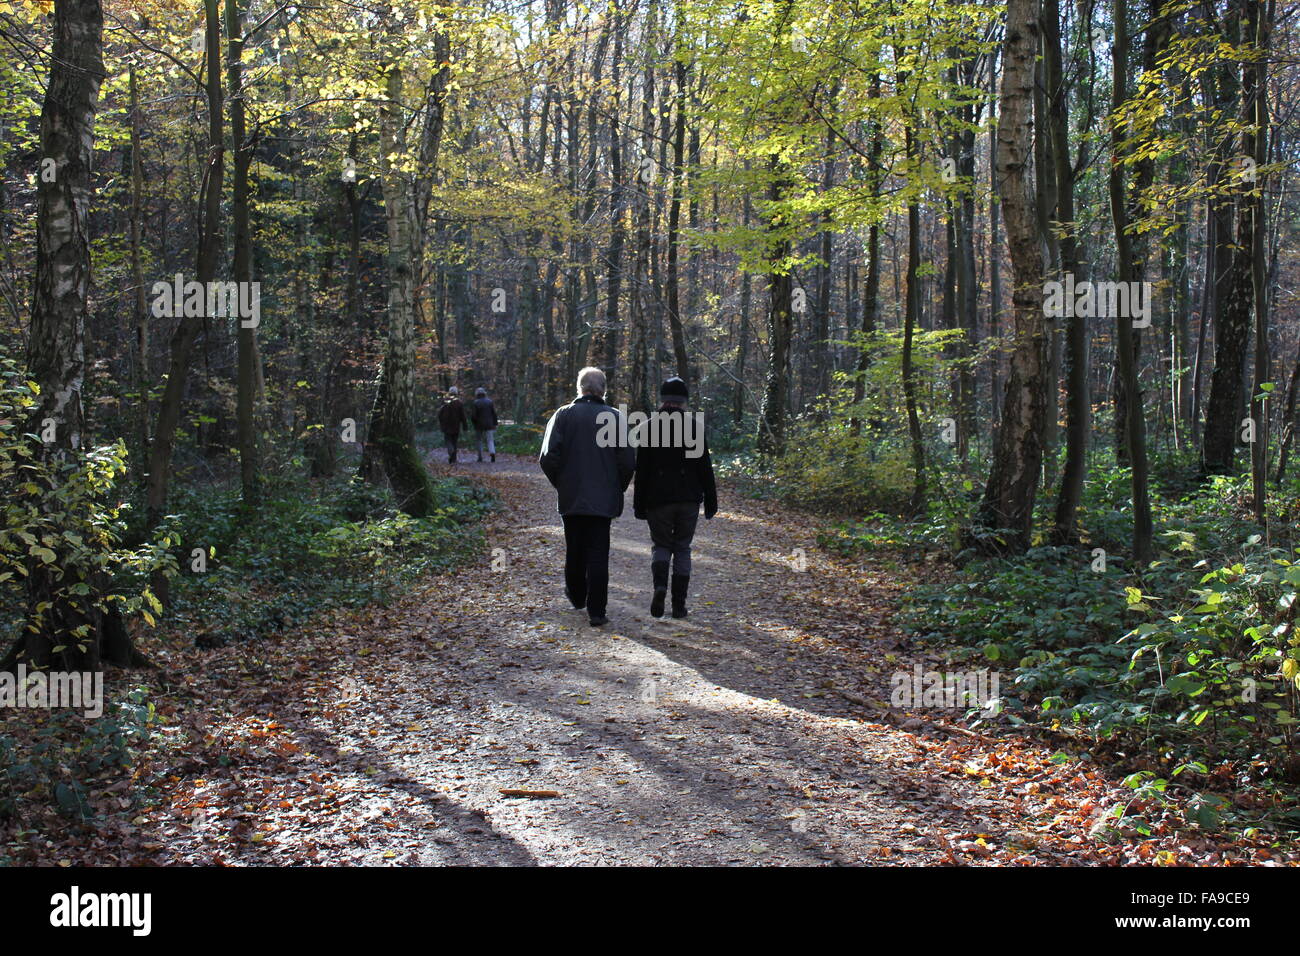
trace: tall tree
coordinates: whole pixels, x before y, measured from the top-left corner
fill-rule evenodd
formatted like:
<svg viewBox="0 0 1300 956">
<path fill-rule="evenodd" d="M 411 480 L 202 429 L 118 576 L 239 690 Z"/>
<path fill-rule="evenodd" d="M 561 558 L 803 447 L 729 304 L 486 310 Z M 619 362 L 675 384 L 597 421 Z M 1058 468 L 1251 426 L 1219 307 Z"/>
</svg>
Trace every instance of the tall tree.
<svg viewBox="0 0 1300 956">
<path fill-rule="evenodd" d="M 907 209 L 907 251 L 904 317 L 904 333 L 900 368 L 908 424 L 913 472 L 913 487 L 908 506 L 909 514 L 916 516 L 924 514 L 927 494 L 925 452 L 918 407 L 917 378 L 914 363 L 914 339 L 921 306 L 920 270 L 920 211 L 918 198 L 914 196 L 909 202 Z M 905 128 L 906 153 L 910 168 L 914 168 L 918 160 L 914 131 L 910 125 Z M 904 79 L 899 85 L 907 85 Z"/>
<path fill-rule="evenodd" d="M 223 99 L 220 56 L 222 33 L 217 0 L 204 0 L 205 24 L 203 37 L 206 63 L 207 153 L 200 196 L 201 213 L 195 279 L 205 290 L 215 277 L 221 258 L 223 239 L 221 208 L 225 166 Z M 202 317 L 179 315 L 171 340 L 167 377 L 160 401 L 150 454 L 146 504 L 148 524 L 154 525 L 161 519 L 166 509 L 176 435 L 182 411 L 192 351 L 205 323 Z M 165 601 L 166 595 L 165 579 L 155 580 L 155 589 Z"/>
<path fill-rule="evenodd" d="M 788 395 L 790 384 L 793 296 L 793 278 L 789 264 L 792 246 L 782 207 L 790 187 L 790 175 L 780 154 L 774 152 L 769 160 L 767 170 L 769 176 L 765 214 L 769 233 L 768 253 L 770 266 L 767 277 L 768 289 L 768 338 L 769 360 L 760 414 L 758 438 L 759 448 L 766 453 L 779 453 L 785 449 Z"/>
<path fill-rule="evenodd" d="M 141 150 L 141 116 L 137 71 L 134 61 L 130 66 L 128 79 L 131 122 L 130 155 L 131 202 L 130 215 L 130 254 L 134 328 L 135 334 L 134 378 L 133 385 L 137 398 L 137 415 L 138 453 L 133 458 L 137 475 L 143 479 L 150 441 L 149 436 L 150 389 L 149 361 L 150 353 L 149 320 L 145 290 L 142 231 L 144 178 Z"/>
<path fill-rule="evenodd" d="M 685 381 L 690 381 L 689 361 L 679 301 L 679 280 L 678 271 L 680 236 L 679 226 L 683 193 L 685 189 L 684 155 L 686 128 L 688 69 L 679 46 L 675 63 L 676 89 L 674 103 L 672 190 L 669 208 L 665 278 L 668 316 L 677 375 Z"/>
<path fill-rule="evenodd" d="M 37 177 L 37 247 L 27 359 L 28 374 L 40 389 L 29 432 L 42 437 L 33 453 L 45 466 L 51 482 L 65 482 L 83 460 L 88 447 L 83 397 L 86 374 L 85 336 L 87 300 L 91 279 L 91 239 L 88 227 L 96 112 L 104 71 L 102 49 L 103 13 L 100 0 L 56 0 L 49 81 L 41 113 L 39 139 L 42 174 Z M 93 572 L 74 559 L 76 542 L 49 536 L 41 543 L 49 549 L 44 558 L 32 558 L 26 578 L 28 625 L 0 665 L 5 670 L 20 658 L 30 667 L 60 666 L 65 671 L 98 669 L 104 662 L 131 664 L 138 660 L 118 616 L 104 610 L 88 598 L 102 582 L 89 579 Z M 55 488 L 45 488 L 36 507 L 53 510 L 61 507 Z"/>
<path fill-rule="evenodd" d="M 1252 301 L 1255 323 L 1254 375 L 1251 399 L 1251 418 L 1256 426 L 1252 448 L 1252 482 L 1255 518 L 1262 527 L 1267 524 L 1267 475 L 1269 420 L 1266 387 L 1270 388 L 1269 318 L 1267 280 L 1267 208 L 1264 199 L 1264 175 L 1260 173 L 1244 201 L 1250 224 Z M 1262 170 L 1267 163 L 1269 126 L 1267 71 L 1272 22 L 1275 15 L 1275 3 L 1250 4 L 1247 11 L 1247 35 L 1254 61 L 1243 68 L 1243 91 L 1245 128 L 1242 151 L 1253 162 L 1255 170 Z"/>
<path fill-rule="evenodd" d="M 1043 12 L 1046 92 L 1048 104 L 1048 136 L 1056 183 L 1056 207 L 1053 228 L 1059 232 L 1061 270 L 1063 274 L 1072 274 L 1077 282 L 1086 280 L 1086 269 L 1079 245 L 1074 203 L 1075 167 L 1071 164 L 1069 142 L 1069 99 L 1064 80 L 1063 53 L 1059 0 L 1044 0 Z M 1065 346 L 1066 404 L 1065 455 L 1055 513 L 1054 539 L 1060 544 L 1073 540 L 1076 533 L 1076 513 L 1082 497 L 1089 435 L 1088 342 L 1086 319 L 1071 308 L 1067 323 Z"/>
<path fill-rule="evenodd" d="M 596 344 L 596 356 L 604 367 L 610 386 L 614 385 L 618 372 L 618 354 L 620 334 L 619 301 L 623 267 L 624 229 L 624 197 L 621 105 L 621 82 L 620 78 L 626 20 L 619 11 L 614 16 L 614 38 L 611 65 L 611 103 L 608 109 L 609 165 L 610 190 L 608 208 L 610 235 L 606 258 L 607 271 L 605 315 Z"/>
<path fill-rule="evenodd" d="M 1035 62 L 1039 48 L 1038 0 L 1008 0 L 995 166 L 1012 265 L 1015 337 L 991 468 L 984 495 L 967 540 L 985 550 L 1024 550 L 1030 544 L 1033 510 L 1041 466 L 1046 380 L 1045 326 L 1042 303 L 1043 263 L 1030 178 L 1033 158 L 1031 129 Z"/>
<path fill-rule="evenodd" d="M 387 240 L 388 326 L 386 350 L 371 413 L 367 449 L 372 463 L 361 472 L 373 476 L 373 459 L 378 458 L 402 510 L 413 516 L 427 515 L 433 507 L 432 489 L 415 441 L 415 382 L 417 289 L 421 284 L 429 204 L 443 136 L 450 69 L 450 45 L 445 23 L 436 23 L 432 43 L 432 68 L 414 126 L 419 142 L 409 143 L 402 64 L 399 58 L 391 57 L 385 65 L 385 96 L 380 111 L 380 154 Z"/>
<path fill-rule="evenodd" d="M 1247 355 L 1253 295 L 1252 258 L 1254 253 L 1253 218 L 1249 202 L 1239 202 L 1235 245 L 1232 238 L 1231 205 L 1211 198 L 1211 209 L 1219 214 L 1214 223 L 1215 242 L 1214 309 L 1215 337 L 1214 363 L 1206 409 L 1201 455 L 1201 467 L 1204 474 L 1229 474 L 1234 470 L 1237 444 L 1241 429 L 1243 377 Z M 1230 140 L 1226 139 L 1216 152 L 1217 164 L 1210 174 L 1223 176 L 1228 182 L 1214 190 L 1222 193 L 1225 188 L 1243 195 L 1251 189 L 1243 164 L 1230 162 Z M 1230 0 L 1225 28 L 1229 40 L 1239 38 L 1242 7 L 1254 7 L 1254 0 Z M 1220 76 L 1221 101 L 1240 89 L 1236 78 Z M 1230 258 L 1230 266 L 1225 269 L 1222 263 L 1225 258 Z M 1247 122 L 1253 122 L 1253 104 L 1251 114 Z"/>
<path fill-rule="evenodd" d="M 1124 423 L 1124 446 L 1131 471 L 1132 504 L 1134 513 L 1133 559 L 1140 566 L 1144 566 L 1152 556 L 1152 519 L 1148 488 L 1145 414 L 1136 361 L 1136 344 L 1132 316 L 1119 308 L 1115 317 L 1119 383 L 1124 401 L 1119 403 Z M 1115 39 L 1113 46 L 1111 135 L 1112 153 L 1108 179 L 1108 189 L 1116 246 L 1118 278 L 1121 282 L 1133 284 L 1141 281 L 1142 267 L 1131 233 L 1131 206 L 1137 205 L 1129 198 L 1125 172 L 1125 157 L 1137 145 L 1125 136 L 1125 122 L 1121 112 L 1128 97 L 1127 87 L 1129 44 L 1127 0 L 1114 0 Z M 1159 0 L 1153 0 L 1153 12 L 1159 17 Z"/>
<path fill-rule="evenodd" d="M 243 71 L 243 17 L 238 0 L 226 0 L 228 47 L 227 67 L 232 139 L 234 147 L 232 184 L 233 280 L 247 289 L 253 281 L 253 255 L 250 225 L 250 193 L 249 172 L 253 157 L 254 143 L 248 136 Z M 254 414 L 258 379 L 257 328 L 241 315 L 237 329 L 237 445 L 239 453 L 242 498 L 246 504 L 256 504 L 259 498 L 258 440 Z"/>
<path fill-rule="evenodd" d="M 853 404 L 859 406 L 865 397 L 866 377 L 872 361 L 872 339 L 876 332 L 879 320 L 880 257 L 880 223 L 877 217 L 869 223 L 866 244 L 866 272 L 863 284 L 860 321 L 862 344 L 858 354 L 854 379 Z M 877 116 L 872 116 L 869 121 L 868 146 L 866 162 L 866 174 L 872 199 L 878 199 L 882 181 L 881 163 L 884 147 L 884 126 Z M 882 78 L 878 70 L 873 76 L 869 87 L 871 100 L 880 100 Z M 861 420 L 855 412 L 849 424 L 854 435 L 860 434 Z"/>
</svg>

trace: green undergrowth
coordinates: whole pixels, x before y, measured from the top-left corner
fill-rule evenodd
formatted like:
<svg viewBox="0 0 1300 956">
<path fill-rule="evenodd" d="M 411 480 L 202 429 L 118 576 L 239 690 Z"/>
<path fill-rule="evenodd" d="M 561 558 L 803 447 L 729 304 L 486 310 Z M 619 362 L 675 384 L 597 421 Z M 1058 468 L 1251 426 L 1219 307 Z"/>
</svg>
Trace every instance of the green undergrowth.
<svg viewBox="0 0 1300 956">
<path fill-rule="evenodd" d="M 495 432 L 495 443 L 498 453 L 510 454 L 534 458 L 539 455 L 544 431 L 544 425 L 522 423 L 518 424 L 500 424 Z M 464 447 L 470 449 L 475 448 L 473 430 L 468 433 L 468 439 Z"/>
<path fill-rule="evenodd" d="M 431 480 L 434 507 L 426 517 L 414 518 L 399 511 L 388 491 L 343 478 L 323 483 L 289 482 L 267 489 L 261 504 L 251 511 L 241 503 L 237 487 L 188 489 L 178 496 L 170 523 L 181 544 L 181 571 L 173 586 L 173 605 L 167 619 L 175 630 L 190 635 L 202 646 L 214 646 L 264 635 L 300 624 L 324 609 L 387 603 L 415 580 L 456 566 L 482 550 L 481 518 L 496 505 L 490 493 L 470 481 L 455 477 Z"/>
<path fill-rule="evenodd" d="M 1267 530 L 1253 522 L 1247 476 L 1196 481 L 1192 460 L 1157 460 L 1153 484 L 1156 557 L 1147 567 L 1136 566 L 1129 554 L 1132 521 L 1128 471 L 1103 459 L 1089 473 L 1080 519 L 1080 541 L 1054 547 L 1041 531 L 1027 554 L 987 558 L 956 550 L 956 530 L 978 502 L 972 487 L 952 498 L 934 501 L 924 519 L 906 522 L 881 511 L 829 526 L 821 535 L 824 547 L 860 560 L 879 560 L 884 553 L 943 549 L 955 558 L 947 574 L 916 584 L 905 605 L 902 620 L 917 642 L 943 651 L 955 671 L 996 670 L 1001 694 L 992 706 L 967 712 L 974 725 L 1036 727 L 1075 749 L 1105 756 L 1126 773 L 1125 781 L 1141 794 L 1184 795 L 1197 823 L 1209 826 L 1229 821 L 1300 830 L 1300 761 L 1295 757 L 1297 708 L 1300 697 L 1300 639 L 1295 624 L 1300 578 L 1295 516 L 1300 512 L 1300 485 L 1271 491 Z M 1049 528 L 1054 500 L 1041 500 L 1035 528 Z M 947 485 L 962 488 L 960 475 L 949 475 Z"/>
</svg>

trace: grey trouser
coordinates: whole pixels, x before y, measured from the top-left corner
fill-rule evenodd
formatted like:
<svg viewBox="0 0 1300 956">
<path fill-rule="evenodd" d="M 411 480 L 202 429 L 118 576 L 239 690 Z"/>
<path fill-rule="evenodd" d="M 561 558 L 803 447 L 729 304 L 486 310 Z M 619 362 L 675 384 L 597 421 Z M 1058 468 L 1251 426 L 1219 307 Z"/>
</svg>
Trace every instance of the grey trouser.
<svg viewBox="0 0 1300 956">
<path fill-rule="evenodd" d="M 495 455 L 495 446 L 494 437 L 495 429 L 477 431 L 477 451 L 480 458 L 484 450 L 484 443 L 486 438 L 487 451 L 491 454 Z"/>
<path fill-rule="evenodd" d="M 689 576 L 691 572 L 691 558 L 690 547 L 698 520 L 700 504 L 692 502 L 678 502 L 658 506 L 646 510 L 653 545 L 652 561 L 667 561 L 672 558 L 672 573 L 676 575 Z"/>
</svg>

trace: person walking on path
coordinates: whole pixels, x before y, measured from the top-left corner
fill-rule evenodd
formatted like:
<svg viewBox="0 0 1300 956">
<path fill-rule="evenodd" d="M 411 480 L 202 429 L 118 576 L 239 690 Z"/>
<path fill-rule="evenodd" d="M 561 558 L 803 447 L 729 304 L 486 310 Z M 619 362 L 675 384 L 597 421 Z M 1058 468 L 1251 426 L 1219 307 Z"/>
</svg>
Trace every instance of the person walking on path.
<svg viewBox="0 0 1300 956">
<path fill-rule="evenodd" d="M 498 418 L 493 403 L 483 386 L 476 389 L 476 396 L 471 405 L 470 418 L 476 433 L 478 462 L 482 462 L 485 440 L 491 462 L 495 462 L 495 450 L 494 433 L 498 423 Z"/>
<path fill-rule="evenodd" d="M 662 422 L 657 429 L 659 435 L 681 436 L 683 440 L 666 444 L 642 444 L 637 448 L 633 505 L 635 517 L 648 522 L 652 543 L 651 571 L 654 590 L 650 610 L 653 617 L 662 617 L 671 572 L 672 618 L 682 618 L 688 614 L 686 605 L 691 571 L 691 546 L 702 502 L 706 520 L 712 519 L 718 508 L 715 477 L 702 427 L 692 431 L 686 427 L 688 388 L 682 379 L 674 376 L 663 383 L 660 390 L 661 405 L 657 416 L 681 416 L 681 421 Z M 699 438 L 697 447 L 688 447 L 687 436 Z"/>
<path fill-rule="evenodd" d="M 623 513 L 625 492 L 634 474 L 635 452 L 628 444 L 598 439 L 598 435 L 625 435 L 620 413 L 605 402 L 606 376 L 599 368 L 587 367 L 578 372 L 577 399 L 555 411 L 547 425 L 539 458 L 540 466 L 558 494 L 558 508 L 563 520 L 566 547 L 565 568 L 566 595 L 576 609 L 586 608 L 591 626 L 598 627 L 607 623 L 608 570 L 611 521 Z"/>
<path fill-rule="evenodd" d="M 469 424 L 469 417 L 464 405 L 459 398 L 457 386 L 451 386 L 438 414 L 439 426 L 443 434 L 445 447 L 447 451 L 449 464 L 455 464 L 457 460 L 458 443 L 461 429 Z"/>
</svg>

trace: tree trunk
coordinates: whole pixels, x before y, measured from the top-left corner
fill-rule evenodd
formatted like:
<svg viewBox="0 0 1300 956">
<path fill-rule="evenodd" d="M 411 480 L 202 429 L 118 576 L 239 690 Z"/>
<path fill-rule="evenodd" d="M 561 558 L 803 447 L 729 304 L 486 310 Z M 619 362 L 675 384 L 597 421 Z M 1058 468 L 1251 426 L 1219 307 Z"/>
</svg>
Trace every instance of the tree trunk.
<svg viewBox="0 0 1300 956">
<path fill-rule="evenodd" d="M 226 11 L 228 42 L 228 81 L 233 149 L 232 206 L 233 243 L 233 279 L 245 289 L 252 283 L 252 243 L 249 224 L 250 204 L 249 170 L 253 156 L 254 145 L 247 135 L 242 72 L 243 22 L 238 0 L 226 0 Z M 256 328 L 240 315 L 237 328 L 237 447 L 239 452 L 242 500 L 247 505 L 255 505 L 260 499 L 257 432 L 255 420 L 257 347 Z"/>
<path fill-rule="evenodd" d="M 53 163 L 54 175 L 37 177 L 37 246 L 27 358 L 27 374 L 40 388 L 29 431 L 41 435 L 50 421 L 54 423 L 54 440 L 39 442 L 33 452 L 56 482 L 63 479 L 64 468 L 79 465 L 85 450 L 83 388 L 85 373 L 85 326 L 91 274 L 91 244 L 88 227 L 96 109 L 104 71 L 102 55 L 103 13 L 100 0 L 56 0 L 50 77 L 39 124 L 40 157 Z M 57 666 L 65 671 L 96 670 L 104 663 L 132 664 L 144 662 L 131 646 L 119 616 L 95 605 L 93 595 L 102 590 L 104 582 L 92 579 L 65 542 L 46 540 L 41 542 L 56 553 L 53 562 L 30 560 L 26 577 L 27 627 L 0 663 L 6 671 L 21 659 L 29 668 Z M 37 507 L 57 506 L 52 495 L 38 493 Z"/>
<path fill-rule="evenodd" d="M 1264 394 L 1264 384 L 1270 381 L 1269 318 L 1267 303 L 1266 247 L 1267 225 L 1262 173 L 1242 202 L 1250 222 L 1252 295 L 1255 324 L 1255 355 L 1250 414 L 1255 426 L 1254 442 L 1252 446 L 1252 478 L 1255 519 L 1263 527 L 1267 526 L 1267 475 L 1269 420 L 1267 400 Z M 1267 61 L 1274 4 L 1271 0 L 1266 4 L 1247 4 L 1247 33 L 1256 54 L 1255 62 L 1243 68 L 1243 118 L 1247 124 L 1243 142 L 1245 155 L 1253 157 L 1256 169 L 1261 169 L 1267 164 L 1268 154 Z"/>
<path fill-rule="evenodd" d="M 619 335 L 619 305 L 624 239 L 623 210 L 623 180 L 620 114 L 621 86 L 620 79 L 624 32 L 622 17 L 615 13 L 613 54 L 611 64 L 611 88 L 613 99 L 609 112 L 609 142 L 610 186 L 609 205 L 610 239 L 607 254 L 607 281 L 605 318 L 595 342 L 595 355 L 603 363 L 608 385 L 612 387 L 617 374 Z"/>
<path fill-rule="evenodd" d="M 434 62 L 438 64 L 425 89 L 416 155 L 416 174 L 413 178 L 400 168 L 407 150 L 407 121 L 403 107 L 403 76 L 399 63 L 387 63 L 386 96 L 380 111 L 381 172 L 387 232 L 388 334 L 386 351 L 378 382 L 361 474 L 373 474 L 373 458 L 378 454 L 400 509 L 414 517 L 426 516 L 434 506 L 432 487 L 415 442 L 416 289 L 421 287 L 428 212 L 444 128 L 450 52 L 448 35 L 440 30 L 433 37 Z"/>
<path fill-rule="evenodd" d="M 918 517 L 924 514 L 927 496 L 925 453 L 919 416 L 913 354 L 914 334 L 921 306 L 921 290 L 918 272 L 920 264 L 920 210 L 916 200 L 908 204 L 908 245 L 904 334 L 901 361 L 901 375 L 908 423 L 913 471 L 913 489 L 908 506 L 909 516 Z M 910 165 L 916 159 L 913 129 L 909 126 L 905 130 L 906 149 Z"/>
<path fill-rule="evenodd" d="M 149 318 L 145 290 L 142 255 L 143 175 L 140 135 L 141 122 L 137 74 L 133 63 L 129 73 L 129 89 L 131 124 L 131 193 L 130 238 L 131 277 L 134 288 L 133 301 L 135 344 L 135 357 L 133 386 L 136 393 L 138 449 L 133 458 L 135 474 L 143 482 L 146 474 L 145 467 L 150 448 L 149 425 L 151 378 L 149 374 Z"/>
<path fill-rule="evenodd" d="M 1132 503 L 1134 512 L 1133 559 L 1139 569 L 1143 568 L 1152 558 L 1152 519 L 1149 500 L 1144 409 L 1136 365 L 1136 345 L 1131 315 L 1117 314 L 1115 318 L 1118 365 L 1117 380 L 1122 388 L 1124 425 L 1124 445 L 1131 470 Z M 1128 55 L 1127 0 L 1114 0 L 1115 39 L 1113 49 L 1112 104 L 1111 128 L 1112 156 L 1108 179 L 1108 188 L 1116 245 L 1119 280 L 1126 283 L 1140 281 L 1142 270 L 1134 251 L 1129 228 L 1129 199 L 1123 157 L 1134 145 L 1125 141 L 1123 126 L 1117 114 L 1127 97 L 1127 59 Z M 1159 0 L 1152 5 L 1159 16 Z"/>
<path fill-rule="evenodd" d="M 746 270 L 742 270 L 739 310 L 739 328 L 736 357 L 733 375 L 734 381 L 734 389 L 732 399 L 732 418 L 735 431 L 739 432 L 743 423 L 746 359 L 749 346 L 751 318 L 752 286 L 752 275 Z M 752 203 L 750 195 L 747 191 L 742 200 L 742 221 L 745 228 L 749 228 L 752 212 Z M 746 159 L 744 171 L 749 172 L 749 163 Z"/>
<path fill-rule="evenodd" d="M 1038 43 L 1037 0 L 1008 0 L 1004 63 L 997 129 L 996 171 L 1013 269 L 1013 296 L 1015 339 L 990 474 L 975 522 L 966 535 L 968 542 L 986 551 L 1025 550 L 1030 544 L 1034 504 L 1042 460 L 1043 419 L 1045 414 L 1046 362 L 1042 295 L 1043 265 L 1029 175 L 1033 159 L 1031 142 L 1032 92 Z"/>
<path fill-rule="evenodd" d="M 832 218 L 829 212 L 824 211 L 818 214 L 822 224 L 819 236 L 819 259 L 816 269 L 816 295 L 813 314 L 812 343 L 809 351 L 813 368 L 809 379 L 814 403 L 825 399 L 829 390 L 830 374 L 829 330 L 833 273 L 833 241 Z M 833 187 L 835 170 L 834 149 L 836 143 L 834 130 L 828 129 L 825 134 L 825 154 L 822 165 L 821 191 L 824 195 Z M 833 115 L 840 84 L 835 80 L 828 96 L 828 112 Z"/>
<path fill-rule="evenodd" d="M 1062 272 L 1073 274 L 1077 283 L 1086 279 L 1085 269 L 1078 245 L 1074 208 L 1074 172 L 1070 160 L 1068 130 L 1069 103 L 1063 80 L 1063 54 L 1060 27 L 1059 0 L 1045 0 L 1043 16 L 1050 149 L 1055 172 L 1057 208 L 1054 227 L 1060 230 L 1060 251 Z M 1081 500 L 1086 470 L 1090 405 L 1088 383 L 1087 319 L 1075 314 L 1073 308 L 1067 322 L 1065 349 L 1066 401 L 1065 454 L 1054 518 L 1054 540 L 1059 544 L 1073 541 L 1076 535 L 1076 514 Z"/>
<path fill-rule="evenodd" d="M 779 154 L 772 154 L 768 164 L 769 175 L 767 220 L 769 232 L 774 236 L 771 245 L 769 274 L 768 338 L 769 360 L 759 424 L 758 447 L 764 454 L 779 454 L 784 450 L 787 418 L 786 408 L 789 389 L 793 283 L 789 265 L 791 242 L 786 234 L 779 205 L 785 196 L 788 181 L 787 174 Z"/>
<path fill-rule="evenodd" d="M 866 271 L 862 296 L 860 325 L 863 341 L 857 356 L 853 395 L 853 406 L 860 406 L 865 398 L 866 377 L 872 361 L 871 348 L 879 320 L 880 248 L 880 230 L 878 222 L 873 222 L 868 228 L 866 248 Z M 873 199 L 878 199 L 881 182 L 881 160 L 884 144 L 884 132 L 882 123 L 873 120 L 871 125 L 870 144 L 868 149 L 867 174 Z M 881 73 L 873 74 L 871 86 L 872 99 L 879 98 L 881 89 Z M 855 437 L 861 434 L 861 417 L 856 413 L 850 418 L 850 430 Z"/>
<path fill-rule="evenodd" d="M 223 234 L 221 218 L 221 204 L 224 175 L 223 104 L 220 66 L 221 28 L 217 0 L 205 0 L 206 93 L 208 116 L 208 157 L 202 185 L 200 239 L 196 262 L 196 281 L 205 288 L 215 277 L 221 254 Z M 176 431 L 180 421 L 188 374 L 191 353 L 204 324 L 203 319 L 179 316 L 171 340 L 167 378 L 160 401 L 150 454 L 146 507 L 148 524 L 151 528 L 161 519 L 166 509 Z M 155 579 L 155 590 L 162 601 L 166 599 L 166 580 L 160 577 Z"/>
<path fill-rule="evenodd" d="M 402 71 L 395 62 L 388 65 L 387 97 L 381 109 L 381 170 L 387 234 L 388 337 L 368 442 L 380 458 L 400 509 L 415 517 L 427 515 L 434 505 L 429 480 L 415 445 L 414 404 L 415 341 L 414 290 L 413 196 L 406 176 L 399 167 L 407 146 L 402 103 Z"/>
<path fill-rule="evenodd" d="M 690 372 L 682 319 L 679 310 L 678 270 L 680 213 L 683 193 L 685 189 L 684 174 L 684 163 L 687 68 L 685 62 L 679 58 L 676 63 L 675 124 L 673 134 L 672 194 L 669 209 L 665 277 L 668 313 L 677 375 L 689 383 Z"/>
<path fill-rule="evenodd" d="M 963 362 L 958 371 L 958 453 L 964 471 L 968 463 L 971 441 L 974 436 L 977 411 L 975 375 L 971 357 L 978 340 L 977 294 L 974 240 L 975 194 L 975 146 L 974 111 L 970 104 L 965 104 L 962 111 L 962 119 L 968 126 L 960 131 L 956 140 L 959 145 L 957 169 L 965 187 L 955 206 L 956 218 L 954 235 L 957 258 L 956 281 L 956 303 L 959 327 L 964 331 L 956 353 Z M 972 60 L 966 82 L 973 87 L 975 80 L 977 63 Z"/>
<path fill-rule="evenodd" d="M 1001 338 L 1002 298 L 1000 277 L 1001 245 L 999 237 L 999 203 L 998 196 L 1001 186 L 995 157 L 998 149 L 996 117 L 991 116 L 989 153 L 991 158 L 989 165 L 989 243 L 988 247 L 990 304 L 988 336 L 993 345 L 990 355 L 989 369 L 990 381 L 989 414 L 991 419 L 996 420 L 1000 412 L 1002 351 L 1000 342 Z M 994 64 L 990 71 L 990 89 L 995 82 L 996 70 Z"/>
<path fill-rule="evenodd" d="M 1215 238 L 1212 256 L 1206 256 L 1212 271 L 1214 312 L 1215 332 L 1214 364 L 1205 409 L 1205 420 L 1201 452 L 1201 468 L 1203 475 L 1228 474 L 1234 472 L 1236 446 L 1239 435 L 1243 377 L 1250 327 L 1252 284 L 1250 257 L 1254 252 L 1250 217 L 1243 203 L 1234 250 L 1231 216 L 1232 202 L 1230 195 L 1217 200 L 1213 197 L 1207 202 L 1214 221 Z M 1215 96 L 1216 106 L 1226 112 L 1239 88 L 1230 68 L 1225 67 L 1219 77 Z M 1216 155 L 1208 175 L 1217 186 L 1225 176 L 1239 175 L 1230 165 L 1231 146 L 1226 141 Z M 1239 32 L 1237 22 L 1240 12 L 1233 4 L 1229 10 L 1226 31 L 1233 40 Z M 1206 73 L 1207 90 L 1212 86 L 1213 75 Z"/>
</svg>

